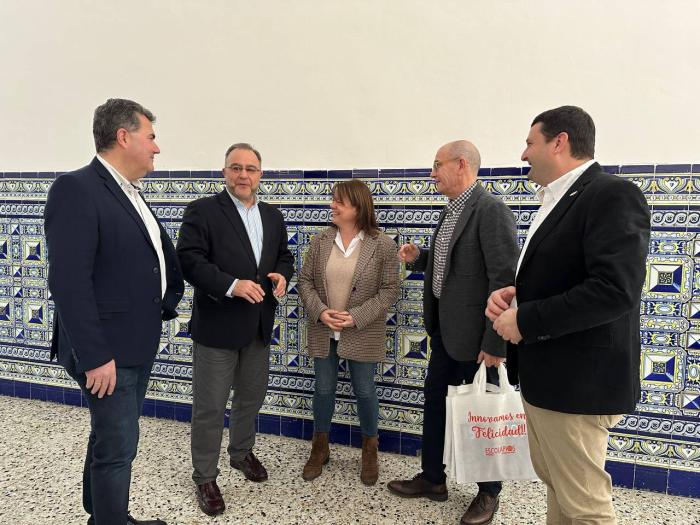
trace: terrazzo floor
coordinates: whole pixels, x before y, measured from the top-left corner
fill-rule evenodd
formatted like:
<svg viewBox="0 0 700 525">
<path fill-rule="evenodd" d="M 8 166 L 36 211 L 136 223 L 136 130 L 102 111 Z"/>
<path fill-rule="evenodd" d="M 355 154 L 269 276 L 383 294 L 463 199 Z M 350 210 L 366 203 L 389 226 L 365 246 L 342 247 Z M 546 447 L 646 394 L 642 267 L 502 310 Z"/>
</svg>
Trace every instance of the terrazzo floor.
<svg viewBox="0 0 700 525">
<path fill-rule="evenodd" d="M 304 482 L 299 474 L 309 451 L 309 442 L 285 437 L 259 435 L 255 451 L 269 472 L 270 480 L 260 485 L 250 482 L 228 466 L 224 447 L 221 455 L 219 484 L 227 504 L 226 513 L 215 518 L 206 517 L 197 507 L 192 484 L 189 451 L 189 424 L 153 418 L 142 418 L 139 453 L 135 462 L 131 490 L 131 512 L 138 518 L 158 516 L 170 525 L 243 524 L 405 524 L 457 524 L 475 492 L 475 486 L 449 485 L 450 497 L 445 503 L 401 499 L 388 493 L 384 485 L 393 478 L 411 478 L 419 469 L 419 458 L 380 453 L 380 482 L 370 489 L 359 482 L 359 449 L 332 445 L 331 461 L 320 478 L 312 482 Z M 51 403 L 0 396 L 0 417 L 5 423 L 0 439 L 0 524 L 72 525 L 85 523 L 86 517 L 81 505 L 81 472 L 90 415 L 86 409 Z M 614 492 L 615 505 L 620 525 L 685 525 L 700 524 L 699 500 L 617 488 Z M 492 525 L 545 524 L 545 490 L 540 482 L 506 482 L 504 486 L 500 507 Z"/>
</svg>

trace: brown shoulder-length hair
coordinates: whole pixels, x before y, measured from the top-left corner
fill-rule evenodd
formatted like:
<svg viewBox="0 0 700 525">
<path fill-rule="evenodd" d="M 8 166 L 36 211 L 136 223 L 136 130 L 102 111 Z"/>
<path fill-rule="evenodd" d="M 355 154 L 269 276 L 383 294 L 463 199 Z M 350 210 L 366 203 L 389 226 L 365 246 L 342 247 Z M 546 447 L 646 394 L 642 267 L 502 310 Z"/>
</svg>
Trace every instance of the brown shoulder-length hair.
<svg viewBox="0 0 700 525">
<path fill-rule="evenodd" d="M 353 179 L 336 183 L 332 192 L 334 198 L 345 204 L 349 204 L 357 210 L 357 217 L 356 224 L 358 229 L 374 237 L 380 232 L 376 220 L 372 196 L 368 187 L 365 183 L 358 179 Z"/>
</svg>

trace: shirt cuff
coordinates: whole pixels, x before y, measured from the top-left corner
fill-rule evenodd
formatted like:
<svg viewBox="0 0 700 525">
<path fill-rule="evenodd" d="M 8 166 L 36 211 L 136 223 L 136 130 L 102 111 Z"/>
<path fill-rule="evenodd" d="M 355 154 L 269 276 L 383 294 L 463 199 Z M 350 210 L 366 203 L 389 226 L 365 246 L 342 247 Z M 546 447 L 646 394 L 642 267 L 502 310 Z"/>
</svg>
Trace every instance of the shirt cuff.
<svg viewBox="0 0 700 525">
<path fill-rule="evenodd" d="M 226 296 L 232 298 L 234 297 L 233 292 L 233 291 L 239 280 L 240 279 L 234 279 L 233 283 L 232 284 L 229 288 L 227 292 L 226 291 Z"/>
</svg>

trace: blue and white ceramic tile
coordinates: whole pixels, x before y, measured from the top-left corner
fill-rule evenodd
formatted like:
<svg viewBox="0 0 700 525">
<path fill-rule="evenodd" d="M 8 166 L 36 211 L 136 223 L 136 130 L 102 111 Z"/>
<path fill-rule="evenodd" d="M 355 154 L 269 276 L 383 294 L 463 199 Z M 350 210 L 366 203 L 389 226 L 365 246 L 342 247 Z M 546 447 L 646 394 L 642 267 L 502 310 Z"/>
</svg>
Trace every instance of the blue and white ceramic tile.
<svg viewBox="0 0 700 525">
<path fill-rule="evenodd" d="M 608 453 L 610 473 L 619 484 L 700 497 L 700 181 L 698 165 L 639 166 L 606 166 L 606 170 L 631 180 L 644 191 L 652 210 L 652 234 L 640 315 L 642 347 L 641 366 L 642 398 L 635 413 L 627 416 L 611 434 Z M 42 215 L 47 192 L 57 173 L 0 173 L 0 393 L 81 405 L 81 396 L 60 365 L 48 361 L 53 307 L 46 284 L 47 268 Z M 311 237 L 327 225 L 329 195 L 336 180 L 358 177 L 368 182 L 374 196 L 380 225 L 399 243 L 412 242 L 427 246 L 444 201 L 428 180 L 428 168 L 388 170 L 268 171 L 260 187 L 260 198 L 279 207 L 287 220 L 290 246 L 300 267 Z M 420 446 L 423 393 L 429 346 L 422 319 L 422 275 L 404 270 L 401 296 L 387 317 L 387 358 L 376 370 L 380 407 L 380 429 L 388 449 L 416 454 Z M 309 437 L 314 369 L 306 353 L 305 314 L 292 279 L 288 296 L 280 302 L 273 337 L 269 389 L 259 423 L 261 432 Z M 191 344 L 188 333 L 193 290 L 188 288 L 180 305 L 180 317 L 164 325 L 145 410 L 150 415 L 188 420 L 191 401 Z M 218 192 L 223 186 L 218 171 L 156 172 L 147 179 L 144 195 L 175 241 L 185 205 L 191 200 Z M 538 204 L 524 167 L 481 169 L 479 178 L 486 189 L 504 200 L 516 217 L 521 245 Z M 350 442 L 358 420 L 345 363 L 341 363 L 334 431 L 337 440 Z"/>
</svg>

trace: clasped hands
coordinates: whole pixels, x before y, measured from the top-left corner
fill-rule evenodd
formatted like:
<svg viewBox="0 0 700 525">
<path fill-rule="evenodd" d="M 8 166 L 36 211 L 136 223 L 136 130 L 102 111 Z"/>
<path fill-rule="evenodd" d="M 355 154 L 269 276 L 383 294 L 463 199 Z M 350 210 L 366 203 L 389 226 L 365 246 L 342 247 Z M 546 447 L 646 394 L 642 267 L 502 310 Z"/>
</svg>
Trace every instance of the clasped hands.
<svg viewBox="0 0 700 525">
<path fill-rule="evenodd" d="M 517 307 L 511 307 L 511 303 L 515 296 L 516 290 L 514 286 L 510 286 L 493 291 L 488 299 L 485 314 L 493 323 L 494 330 L 505 340 L 517 345 L 522 340 L 522 336 L 519 330 L 517 322 Z"/>
<path fill-rule="evenodd" d="M 232 295 L 242 298 L 253 304 L 262 302 L 265 295 L 263 288 L 257 282 L 250 280 L 240 279 L 232 291 Z M 285 277 L 279 273 L 271 272 L 266 275 L 272 282 L 274 286 L 273 293 L 275 297 L 280 298 L 286 294 L 287 281 Z"/>
<path fill-rule="evenodd" d="M 344 328 L 355 326 L 355 322 L 351 314 L 347 311 L 339 311 L 331 309 L 325 309 L 320 315 L 320 320 L 332 330 L 338 332 L 339 332 Z"/>
</svg>

